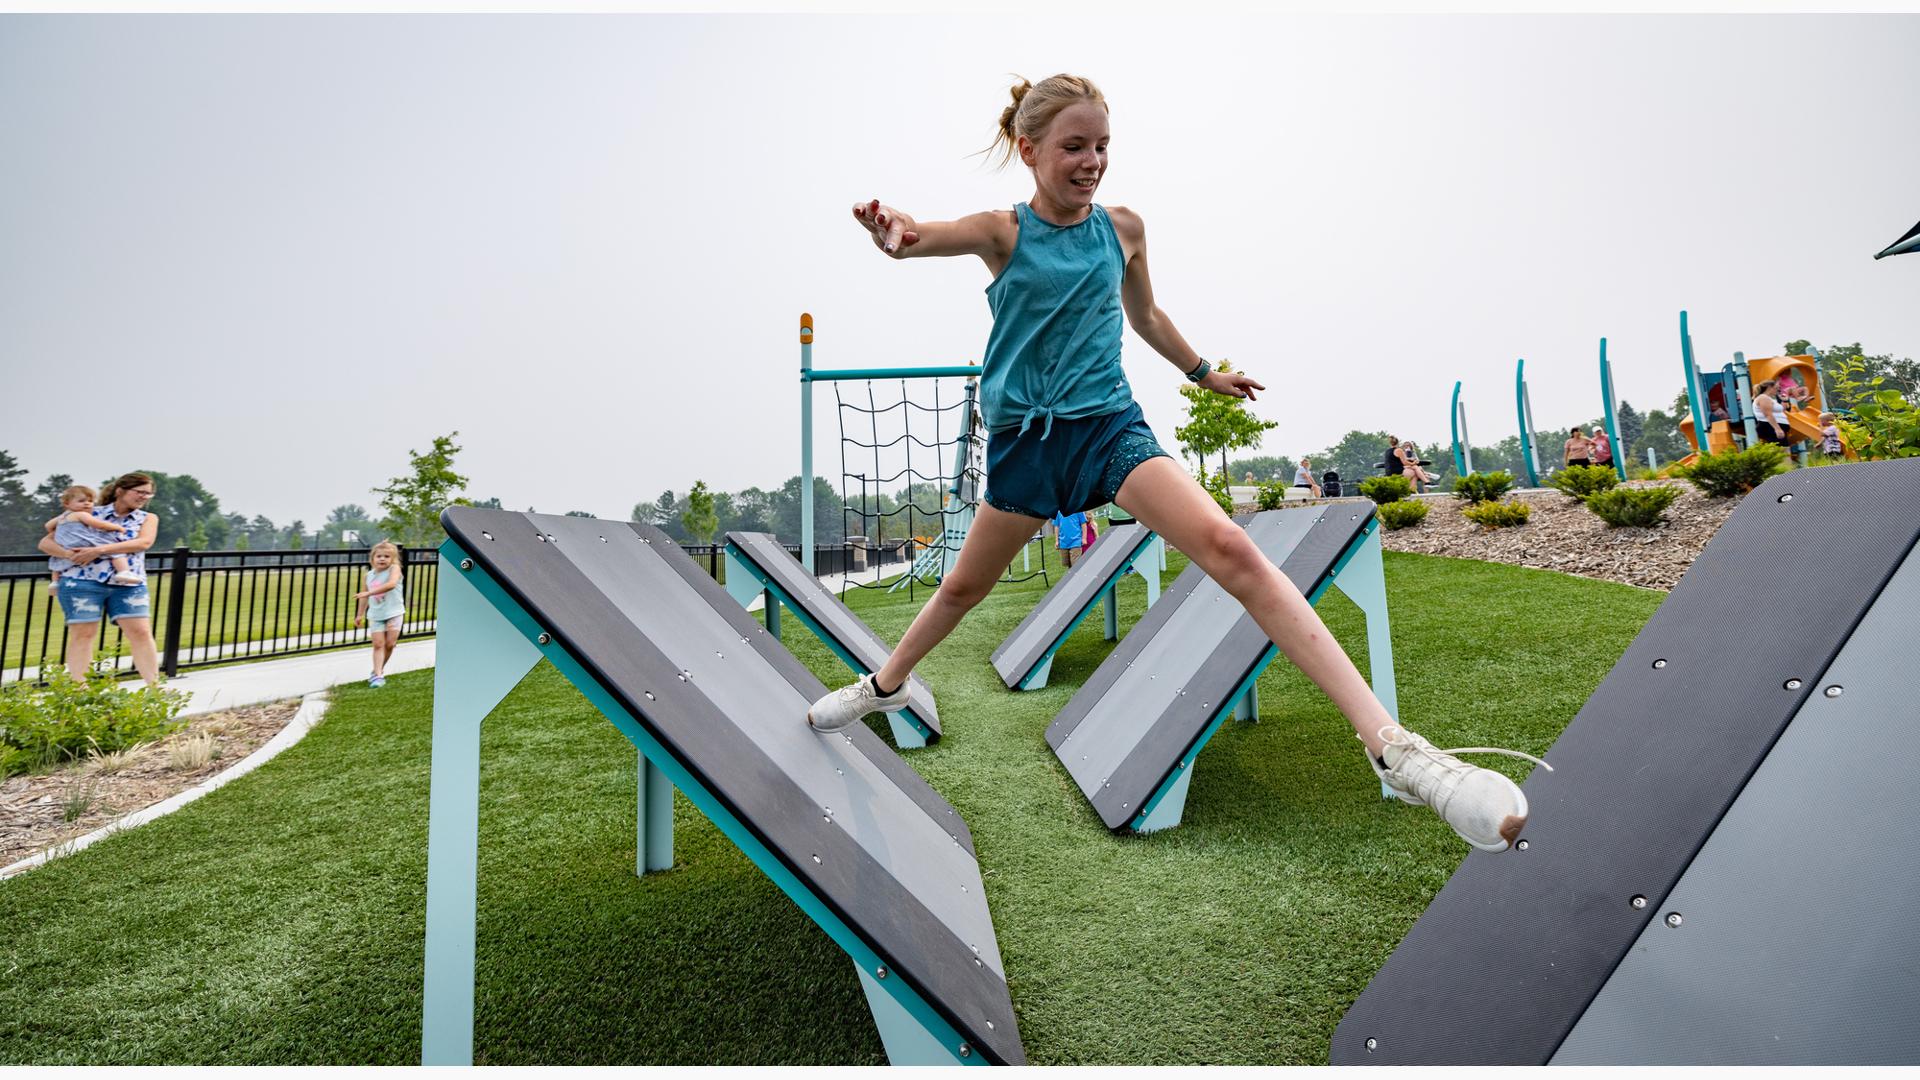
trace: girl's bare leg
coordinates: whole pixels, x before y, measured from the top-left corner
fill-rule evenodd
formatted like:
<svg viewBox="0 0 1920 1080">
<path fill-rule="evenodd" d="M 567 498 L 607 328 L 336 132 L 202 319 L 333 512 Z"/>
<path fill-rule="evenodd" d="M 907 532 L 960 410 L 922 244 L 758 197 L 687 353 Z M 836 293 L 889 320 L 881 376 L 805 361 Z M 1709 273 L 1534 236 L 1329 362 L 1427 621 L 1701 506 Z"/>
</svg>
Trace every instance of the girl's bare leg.
<svg viewBox="0 0 1920 1080">
<path fill-rule="evenodd" d="M 1116 503 L 1183 553 L 1236 599 L 1288 659 L 1334 701 L 1374 757 L 1384 751 L 1380 730 L 1396 724 L 1301 592 L 1259 549 L 1245 530 L 1233 522 L 1187 472 L 1170 458 L 1156 457 L 1141 464 L 1130 473 L 1116 496 Z"/>
<path fill-rule="evenodd" d="M 898 688 L 921 659 L 954 629 L 965 614 L 986 597 L 1009 564 L 1045 522 L 1041 519 L 1005 512 L 981 502 L 952 571 L 943 580 L 875 677 L 881 687 Z"/>
</svg>

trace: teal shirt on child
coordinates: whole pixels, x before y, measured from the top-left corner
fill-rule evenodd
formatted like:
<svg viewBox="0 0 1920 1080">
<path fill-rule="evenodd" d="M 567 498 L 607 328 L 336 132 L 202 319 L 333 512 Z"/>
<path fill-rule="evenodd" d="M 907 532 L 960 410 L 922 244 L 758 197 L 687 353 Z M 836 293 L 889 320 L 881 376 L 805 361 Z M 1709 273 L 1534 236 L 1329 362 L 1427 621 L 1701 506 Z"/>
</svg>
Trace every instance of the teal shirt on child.
<svg viewBox="0 0 1920 1080">
<path fill-rule="evenodd" d="M 1053 419 L 1069 420 L 1115 413 L 1132 405 L 1132 394 L 1121 365 L 1121 340 L 1124 321 L 1119 294 L 1126 259 L 1106 210 L 1096 203 L 1087 218 L 1071 226 L 1056 226 L 1041 219 L 1023 202 L 1015 207 L 1019 228 L 1016 246 L 1007 265 L 985 291 L 994 319 L 983 363 L 980 396 L 983 418 L 990 431 L 1025 430 L 1037 420 L 1043 421 L 1042 438 L 1051 432 Z"/>
</svg>

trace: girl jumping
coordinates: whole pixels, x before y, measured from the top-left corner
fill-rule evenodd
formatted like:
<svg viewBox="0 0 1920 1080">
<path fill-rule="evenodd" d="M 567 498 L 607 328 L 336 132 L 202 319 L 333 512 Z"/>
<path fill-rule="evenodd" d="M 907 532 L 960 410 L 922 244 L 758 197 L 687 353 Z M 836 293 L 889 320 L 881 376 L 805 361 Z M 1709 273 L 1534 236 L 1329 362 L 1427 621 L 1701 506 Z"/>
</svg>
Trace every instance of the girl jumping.
<svg viewBox="0 0 1920 1080">
<path fill-rule="evenodd" d="M 405 612 L 399 548 L 390 541 L 382 541 L 369 550 L 370 568 L 366 575 L 366 588 L 354 595 L 358 603 L 355 625 L 368 624 L 372 653 L 372 672 L 368 681 L 370 687 L 377 688 L 385 685 L 384 666 L 391 657 L 400 635 Z"/>
<path fill-rule="evenodd" d="M 1221 395 L 1252 400 L 1265 387 L 1247 375 L 1217 370 L 1188 344 L 1153 298 L 1143 220 L 1130 209 L 1097 205 L 1093 198 L 1108 166 L 1109 113 L 1102 93 L 1084 77 L 1060 75 L 1014 86 L 993 144 L 1031 169 L 1036 189 L 1027 203 L 943 222 L 922 222 L 875 199 L 851 209 L 878 249 L 893 259 L 971 255 L 982 259 L 993 278 L 985 293 L 994 319 L 983 362 L 979 401 L 988 431 L 987 490 L 952 572 L 947 575 L 880 670 L 813 703 L 806 718 L 817 731 L 838 731 L 871 713 L 904 707 L 911 670 L 990 590 L 1004 568 L 1047 519 L 1113 502 L 1167 540 L 1240 602 L 1278 647 L 1349 718 L 1375 772 L 1407 802 L 1431 806 L 1468 842 L 1480 850 L 1504 851 L 1527 822 L 1527 801 L 1517 785 L 1499 773 L 1467 764 L 1395 723 L 1301 593 L 1181 466 L 1161 448 L 1133 399 L 1120 362 L 1123 320 L 1188 380 Z"/>
</svg>

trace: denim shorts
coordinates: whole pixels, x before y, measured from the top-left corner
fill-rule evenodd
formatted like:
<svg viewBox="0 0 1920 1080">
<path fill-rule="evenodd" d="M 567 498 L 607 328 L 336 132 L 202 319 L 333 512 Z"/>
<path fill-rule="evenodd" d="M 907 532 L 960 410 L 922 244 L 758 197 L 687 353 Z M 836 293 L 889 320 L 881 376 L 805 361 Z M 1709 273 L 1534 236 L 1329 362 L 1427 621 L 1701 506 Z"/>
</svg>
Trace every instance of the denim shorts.
<svg viewBox="0 0 1920 1080">
<path fill-rule="evenodd" d="M 1013 428 L 988 434 L 986 503 L 1002 511 L 1043 519 L 1089 510 L 1112 502 L 1127 475 L 1142 462 L 1157 456 L 1172 457 L 1158 444 L 1137 403 L 1117 413 L 1071 420 L 1054 420 L 1051 432 L 1043 439 L 1044 423 L 1035 423 L 1023 432 Z"/>
<path fill-rule="evenodd" d="M 73 577 L 61 577 L 59 599 L 67 623 L 86 623 L 99 621 L 103 613 L 115 623 L 124 618 L 147 618 L 151 616 L 149 591 L 146 585 L 119 586 Z"/>
</svg>

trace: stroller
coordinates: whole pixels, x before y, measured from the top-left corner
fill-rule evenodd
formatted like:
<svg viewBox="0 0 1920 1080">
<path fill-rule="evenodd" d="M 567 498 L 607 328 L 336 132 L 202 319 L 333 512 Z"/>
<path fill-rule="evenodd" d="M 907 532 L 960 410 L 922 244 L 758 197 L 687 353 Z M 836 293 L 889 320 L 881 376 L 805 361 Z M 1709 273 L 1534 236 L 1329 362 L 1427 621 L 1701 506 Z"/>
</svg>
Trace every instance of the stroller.
<svg viewBox="0 0 1920 1080">
<path fill-rule="evenodd" d="M 1342 482 L 1338 471 L 1330 470 L 1323 473 L 1321 480 L 1321 486 L 1324 498 L 1338 498 L 1343 496 Z"/>
</svg>

